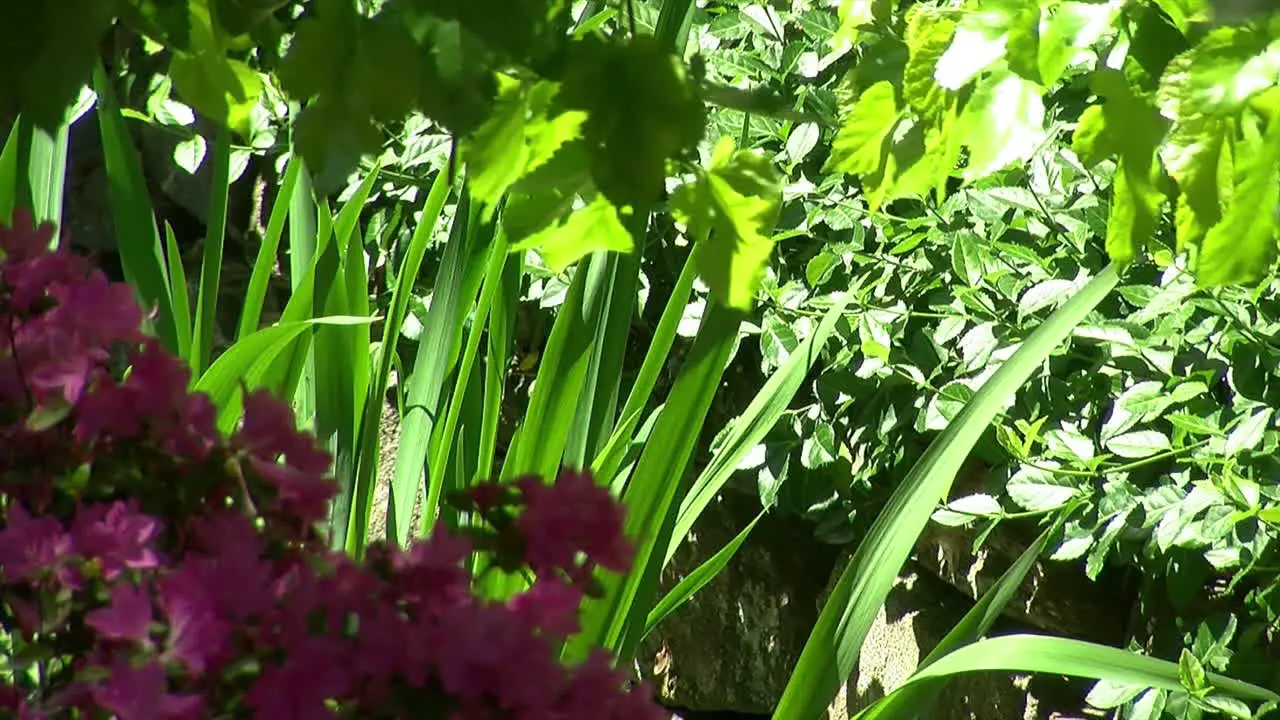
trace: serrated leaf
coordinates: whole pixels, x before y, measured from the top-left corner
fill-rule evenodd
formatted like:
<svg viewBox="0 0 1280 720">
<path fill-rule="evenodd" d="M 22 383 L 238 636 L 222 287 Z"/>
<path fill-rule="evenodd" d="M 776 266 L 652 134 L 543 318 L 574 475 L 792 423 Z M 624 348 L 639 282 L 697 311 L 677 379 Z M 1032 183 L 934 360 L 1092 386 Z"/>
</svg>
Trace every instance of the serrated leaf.
<svg viewBox="0 0 1280 720">
<path fill-rule="evenodd" d="M 1194 107 L 1196 112 L 1224 116 L 1236 113 L 1257 94 L 1275 86 L 1280 70 L 1280 43 L 1274 42 L 1262 28 L 1244 27 L 1220 27 L 1212 30 L 1192 48 L 1172 59 L 1162 74 L 1158 94 L 1161 110 L 1175 119 L 1178 109 Z"/>
<path fill-rule="evenodd" d="M 601 192 L 620 208 L 645 206 L 658 200 L 663 193 L 668 161 L 701 140 L 705 130 L 706 107 L 683 61 L 663 42 L 651 36 L 639 35 L 624 41 L 608 41 L 589 35 L 570 44 L 563 62 L 568 69 L 559 93 L 566 107 L 586 112 L 589 117 L 583 126 L 583 136 L 591 150 L 591 177 Z"/>
<path fill-rule="evenodd" d="M 527 84 L 503 77 L 499 82 L 500 93 L 492 114 L 471 137 L 464 157 L 467 163 L 469 187 L 475 198 L 491 209 L 506 191 L 519 180 L 547 163 L 561 147 L 579 136 L 587 115 L 579 111 L 552 113 L 552 103 L 559 88 L 556 84 L 545 81 Z"/>
<path fill-rule="evenodd" d="M 1035 6 L 1031 0 L 988 0 L 973 6 L 966 7 L 957 24 L 953 40 L 939 62 L 935 76 L 940 86 L 950 90 L 958 90 L 967 84 L 980 73 L 993 65 L 1004 56 L 1010 28 L 1017 20 L 1020 11 Z"/>
<path fill-rule="evenodd" d="M 963 173 L 967 179 L 982 178 L 1013 163 L 1028 160 L 1046 139 L 1044 124 L 1045 110 L 1041 89 L 1034 83 L 1010 72 L 993 74 L 980 83 L 966 104 L 960 118 L 964 143 L 970 148 L 969 162 Z"/>
<path fill-rule="evenodd" d="M 951 43 L 956 23 L 923 6 L 916 5 L 912 9 L 906 34 L 908 59 L 903 71 L 902 88 L 903 100 L 927 121 L 939 114 L 947 103 L 954 101 L 955 93 L 940 86 L 934 77 L 939 61 Z"/>
<path fill-rule="evenodd" d="M 1147 430 L 1127 433 L 1112 437 L 1105 442 L 1105 447 L 1117 456 L 1127 458 L 1145 458 L 1168 450 L 1172 447 L 1169 439 L 1164 433 L 1153 430 Z"/>
<path fill-rule="evenodd" d="M 831 153 L 824 168 L 824 172 L 838 172 L 856 175 L 868 175 L 877 173 L 883 168 L 888 150 L 887 146 L 890 135 L 901 117 L 894 86 L 889 81 L 882 81 L 874 84 L 862 93 L 849 109 L 832 144 Z"/>
<path fill-rule="evenodd" d="M 1109 2 L 1100 4 L 1068 1 L 1056 4 L 1041 20 L 1039 51 L 1037 61 L 1041 83 L 1050 88 L 1059 81 L 1066 69 L 1077 63 L 1088 59 L 1092 54 L 1087 49 L 1099 40 L 1112 26 L 1119 7 L 1117 3 Z"/>
<path fill-rule="evenodd" d="M 1224 167 L 1230 167 L 1231 155 L 1226 144 L 1229 121 L 1194 112 L 1179 112 L 1168 137 L 1159 149 L 1160 157 L 1166 170 L 1178 185 L 1175 212 L 1177 246 L 1179 250 L 1199 244 L 1209 230 L 1222 219 L 1222 200 L 1220 196 L 1219 178 Z"/>
<path fill-rule="evenodd" d="M 1195 268 L 1196 279 L 1201 285 L 1209 286 L 1258 281 L 1269 270 L 1276 257 L 1276 216 L 1280 208 L 1280 182 L 1275 169 L 1280 159 L 1280 104 L 1270 114 L 1266 135 L 1237 150 L 1237 178 L 1230 202 L 1220 222 L 1209 229 L 1201 243 Z"/>
<path fill-rule="evenodd" d="M 751 306 L 773 246 L 772 231 L 781 207 L 782 189 L 777 173 L 770 162 L 754 152 L 736 149 L 732 137 L 721 138 L 714 151 L 711 164 L 693 183 L 686 184 L 673 193 L 671 204 L 673 214 L 688 225 L 695 237 L 705 237 L 705 245 L 697 257 L 699 273 L 708 286 L 711 296 L 719 302 L 733 308 L 745 309 Z"/>
<path fill-rule="evenodd" d="M 553 272 L 562 272 L 583 256 L 598 251 L 631 252 L 634 248 L 634 240 L 620 219 L 617 209 L 601 194 L 587 205 L 572 212 L 562 219 L 511 246 L 512 251 L 535 249 Z"/>
</svg>

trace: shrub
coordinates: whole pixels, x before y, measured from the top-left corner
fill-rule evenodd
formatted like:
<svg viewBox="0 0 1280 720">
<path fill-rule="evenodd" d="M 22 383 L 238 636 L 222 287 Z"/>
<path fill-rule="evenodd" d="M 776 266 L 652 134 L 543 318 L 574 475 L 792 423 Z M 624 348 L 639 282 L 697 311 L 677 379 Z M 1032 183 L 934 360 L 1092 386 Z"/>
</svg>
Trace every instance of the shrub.
<svg viewBox="0 0 1280 720">
<path fill-rule="evenodd" d="M 630 689 L 604 652 L 573 668 L 558 662 L 558 645 L 577 629 L 579 604 L 593 586 L 594 569 L 624 570 L 630 560 L 619 506 L 587 475 L 563 471 L 552 485 L 530 477 L 505 486 L 487 482 L 451 499 L 481 523 L 453 533 L 442 527 L 408 550 L 375 543 L 362 561 L 328 550 L 318 529 L 335 491 L 327 454 L 297 428 L 289 406 L 260 391 L 246 393 L 243 423 L 230 437 L 219 436 L 208 397 L 190 392 L 188 368 L 140 331 L 144 318 L 127 285 L 113 283 L 81 257 L 51 246 L 55 229 L 19 211 L 11 228 L 0 227 L 0 617 L 4 633 L 5 672 L 0 677 L 0 714 L 7 717 L 260 718 L 662 718 L 645 688 Z M 532 588 L 504 603 L 478 598 L 464 560 L 479 552 L 495 572 L 535 572 Z"/>
</svg>

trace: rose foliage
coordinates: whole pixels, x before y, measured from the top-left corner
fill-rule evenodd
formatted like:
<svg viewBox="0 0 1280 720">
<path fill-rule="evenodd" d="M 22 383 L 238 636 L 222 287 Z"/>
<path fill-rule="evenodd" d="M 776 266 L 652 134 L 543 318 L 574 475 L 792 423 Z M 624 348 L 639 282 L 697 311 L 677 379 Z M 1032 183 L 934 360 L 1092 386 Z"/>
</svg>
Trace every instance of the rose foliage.
<svg viewBox="0 0 1280 720">
<path fill-rule="evenodd" d="M 631 689 L 603 651 L 573 668 L 559 663 L 558 648 L 578 627 L 578 608 L 597 568 L 624 570 L 630 558 L 619 506 L 587 475 L 565 471 L 552 485 L 530 477 L 507 485 L 483 484 L 452 500 L 475 522 L 460 533 L 442 528 L 407 550 L 376 543 L 361 562 L 329 550 L 319 529 L 335 490 L 326 453 L 296 427 L 290 408 L 261 390 L 247 394 L 242 425 L 229 438 L 218 435 L 209 398 L 190 392 L 188 368 L 140 331 L 144 318 L 127 285 L 113 283 L 83 258 L 51 245 L 56 230 L 19 211 L 11 228 L 0 227 L 0 625 L 0 717 L 160 718 L 586 718 L 663 718 L 644 688 Z M 465 561 L 481 551 L 494 572 L 533 572 L 532 588 L 503 603 L 476 597 Z"/>
</svg>

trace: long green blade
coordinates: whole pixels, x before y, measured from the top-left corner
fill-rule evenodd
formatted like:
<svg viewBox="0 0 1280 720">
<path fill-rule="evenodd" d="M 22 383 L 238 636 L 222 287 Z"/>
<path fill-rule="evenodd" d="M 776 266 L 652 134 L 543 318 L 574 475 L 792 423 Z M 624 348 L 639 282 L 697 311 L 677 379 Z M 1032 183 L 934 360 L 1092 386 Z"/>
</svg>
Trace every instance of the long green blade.
<svg viewBox="0 0 1280 720">
<path fill-rule="evenodd" d="M 669 562 L 675 551 L 692 530 L 694 523 L 720 492 L 747 453 L 763 439 L 785 413 L 853 297 L 855 293 L 849 292 L 834 301 L 811 336 L 805 339 L 767 381 L 732 427 L 722 446 L 699 476 L 681 505 L 673 534 L 664 556 L 663 565 Z"/>
<path fill-rule="evenodd" d="M 15 121 L 0 152 L 0 224 L 8 225 L 11 221 L 12 212 L 18 202 L 19 184 L 19 157 L 20 127 L 19 122 Z"/>
<path fill-rule="evenodd" d="M 635 434 L 636 428 L 652 397 L 653 390 L 667 360 L 697 276 L 696 257 L 703 243 L 695 243 L 672 290 L 647 349 L 645 357 L 619 416 L 619 421 L 608 440 L 600 450 L 592 464 L 593 470 L 602 480 L 612 483 Z"/>
<path fill-rule="evenodd" d="M 179 357 L 189 358 L 193 337 L 193 324 L 188 293 L 187 277 L 181 254 L 174 231 L 168 222 L 165 222 L 165 231 L 167 274 L 167 282 L 173 290 L 171 298 L 173 305 Z"/>
<path fill-rule="evenodd" d="M 292 154 L 288 160 L 283 179 L 270 213 L 265 235 L 262 240 L 246 290 L 246 296 L 235 336 L 237 340 L 259 329 L 267 288 L 276 263 L 279 246 L 291 205 L 289 200 L 294 195 L 302 167 L 299 157 Z"/>
<path fill-rule="evenodd" d="M 445 383 L 458 358 L 464 319 L 472 308 L 478 287 L 471 286 L 466 279 L 473 274 L 472 265 L 482 266 L 488 255 L 477 247 L 488 247 L 476 242 L 479 210 L 468 201 L 465 189 L 456 209 L 453 227 L 441 261 L 422 332 L 413 372 L 408 381 L 407 409 L 401 420 L 401 435 L 391 487 L 388 527 L 395 542 L 402 544 L 409 539 L 412 526 L 412 514 L 424 476 L 424 468 L 434 427 L 439 416 Z M 435 516 L 435 508 L 423 505 L 423 525 L 433 523 Z"/>
<path fill-rule="evenodd" d="M 370 389 L 366 394 L 358 435 L 359 452 L 354 488 L 354 503 L 347 543 L 347 551 L 355 557 L 361 556 L 368 533 L 368 525 L 373 503 L 374 483 L 381 437 L 379 429 L 389 376 L 398 358 L 397 349 L 401 331 L 422 263 L 453 185 L 453 179 L 446 171 L 437 173 L 424 204 L 421 219 L 415 229 L 398 270 L 379 347 L 378 362 L 371 375 Z"/>
<path fill-rule="evenodd" d="M 541 358 L 524 419 L 503 466 L 501 476 L 504 480 L 529 473 L 548 478 L 556 474 L 564 454 L 593 348 L 593 332 L 598 316 L 600 305 L 589 307 L 584 300 L 589 280 L 589 262 L 582 262 L 576 268 L 564 301 L 558 311 Z"/>
<path fill-rule="evenodd" d="M 982 640 L 950 653 L 916 673 L 908 683 L 924 682 L 931 679 L 971 672 L 1041 673 L 1095 679 L 1104 679 L 1122 684 L 1175 691 L 1184 690 L 1179 680 L 1179 666 L 1175 663 L 1133 653 L 1125 650 L 1072 639 L 1026 634 L 1017 634 Z M 1278 701 L 1280 695 L 1266 688 L 1210 672 L 1205 674 L 1207 682 L 1219 691 L 1243 699 L 1261 701 Z"/>
<path fill-rule="evenodd" d="M 230 162 L 231 144 L 230 131 L 224 127 L 219 129 L 212 150 L 212 171 L 207 232 L 204 243 L 200 282 L 197 299 L 194 331 L 188 360 L 194 374 L 198 376 L 208 365 L 212 357 L 213 341 L 217 319 L 217 303 L 219 295 L 224 249 L 230 176 Z"/>
<path fill-rule="evenodd" d="M 956 649 L 977 641 L 989 631 L 1066 519 L 1074 513 L 1081 503 L 1077 500 L 1061 513 L 982 596 L 957 624 L 919 664 L 923 668 Z M 925 717 L 948 682 L 948 678 L 940 677 L 907 684 L 898 688 L 856 716 L 856 720 L 902 720 Z"/>
<path fill-rule="evenodd" d="M 566 649 L 570 660 L 582 659 L 590 646 L 601 646 L 615 652 L 625 662 L 637 647 L 656 596 L 663 556 L 676 520 L 674 511 L 688 487 L 684 478 L 709 408 L 738 335 L 745 314 L 711 302 L 704 317 L 689 354 L 622 497 L 626 512 L 625 533 L 636 544 L 633 566 L 625 576 L 610 575 L 603 578 L 604 596 L 588 603 L 584 613 L 583 630 Z"/>
<path fill-rule="evenodd" d="M 1109 265 L 1033 332 L 1020 348 L 996 371 L 919 460 L 890 499 L 836 583 L 803 650 L 773 717 L 784 720 L 812 720 L 819 718 L 851 673 L 867 634 L 896 577 L 938 502 L 946 495 L 958 469 L 995 416 L 1071 332 L 1113 289 L 1119 278 L 1115 266 Z"/>
<path fill-rule="evenodd" d="M 369 323 L 374 318 L 336 316 L 293 322 L 284 322 L 255 332 L 220 355 L 195 384 L 194 391 L 207 393 L 218 409 L 218 428 L 224 432 L 232 430 L 239 418 L 242 405 L 241 388 L 246 388 L 251 391 L 264 386 L 278 394 L 278 389 L 263 382 L 276 359 L 307 331 L 318 325 L 357 325 Z"/>
<path fill-rule="evenodd" d="M 134 149 L 106 72 L 100 62 L 94 71 L 94 87 L 99 99 L 97 115 L 100 123 L 102 146 L 120 258 L 126 280 L 133 288 L 144 309 L 158 308 L 155 330 L 164 347 L 174 353 L 178 350 L 177 332 L 171 301 L 172 288 L 168 285 L 160 235 L 155 220 L 140 161 Z"/>
<path fill-rule="evenodd" d="M 316 435 L 333 456 L 333 472 L 340 489 L 331 508 L 330 539 L 336 549 L 344 547 L 349 524 L 355 473 L 357 432 L 369 381 L 370 334 L 368 326 L 330 325 L 317 328 L 313 342 L 313 368 L 315 380 Z M 317 296 L 326 316 L 369 316 L 366 256 L 360 235 L 355 230 L 359 213 L 366 203 L 379 174 L 376 164 L 329 225 L 333 228 L 332 242 L 325 244 L 317 261 Z"/>
<path fill-rule="evenodd" d="M 714 555 L 694 569 L 663 597 L 647 615 L 644 633 L 648 634 L 664 619 L 686 602 L 720 573 L 730 562 L 768 510 L 764 509 L 742 530 Z"/>
<path fill-rule="evenodd" d="M 450 396 L 444 419 L 432 443 L 430 457 L 427 467 L 428 475 L 427 493 L 424 508 L 438 508 L 441 495 L 447 490 L 460 488 L 445 486 L 451 463 L 459 464 L 456 458 L 451 458 L 459 431 L 459 423 L 469 396 L 468 387 L 478 380 L 473 372 L 490 310 L 502 286 L 503 273 L 508 257 L 508 245 L 504 233 L 499 233 L 489 252 L 488 263 L 479 298 L 465 342 L 464 350 L 455 377 L 454 389 Z M 478 413 L 471 419 L 478 431 L 483 416 Z M 422 533 L 426 534 L 430 527 L 424 511 Z M 463 473 L 452 473 L 460 479 Z"/>
</svg>

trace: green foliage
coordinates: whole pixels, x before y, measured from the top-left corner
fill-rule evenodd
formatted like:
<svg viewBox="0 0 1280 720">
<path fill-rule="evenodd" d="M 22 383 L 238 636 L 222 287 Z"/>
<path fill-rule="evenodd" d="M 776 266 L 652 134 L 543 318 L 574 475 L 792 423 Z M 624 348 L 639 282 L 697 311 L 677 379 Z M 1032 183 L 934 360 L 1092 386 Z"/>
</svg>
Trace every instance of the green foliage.
<svg viewBox="0 0 1280 720">
<path fill-rule="evenodd" d="M 676 218 L 687 224 L 694 237 L 707 237 L 705 248 L 698 255 L 701 275 L 712 289 L 712 297 L 729 307 L 749 309 L 773 247 L 772 231 L 781 205 L 781 189 L 773 167 L 765 158 L 747 151 L 737 151 L 732 138 L 722 138 L 715 147 L 709 167 L 695 181 L 680 188 L 672 198 L 672 209 Z"/>
<path fill-rule="evenodd" d="M 368 536 L 384 397 L 393 391 L 403 423 L 387 528 L 406 542 L 419 492 L 430 520 L 443 493 L 482 478 L 587 462 L 627 502 L 642 561 L 628 577 L 610 579 L 587 615 L 586 633 L 623 652 L 729 563 L 754 523 L 658 603 L 656 574 L 722 486 L 755 483 L 766 511 L 805 517 L 822 541 L 851 544 L 892 498 L 818 629 L 814 647 L 838 647 L 834 663 L 812 650 L 785 707 L 816 711 L 853 656 L 887 575 L 926 521 L 973 528 L 980 545 L 999 524 L 1039 522 L 1047 529 L 1020 565 L 1023 573 L 1042 549 L 1097 581 L 1118 566 L 1141 575 L 1148 633 L 1130 639 L 1171 662 L 1153 665 L 1131 653 L 1028 638 L 975 645 L 1004 601 L 985 597 L 929 668 L 896 695 L 916 703 L 952 673 L 979 668 L 1105 675 L 1089 699 L 1127 719 L 1253 713 L 1235 697 L 1270 697 L 1214 673 L 1274 684 L 1265 662 L 1277 616 L 1280 489 L 1275 480 L 1280 314 L 1273 263 L 1280 188 L 1280 22 L 1256 7 L 1230 16 L 1221 2 L 999 0 L 751 4 L 636 1 L 624 4 L 474 0 L 182 0 L 126 0 L 87 7 L 71 21 L 51 22 L 40 4 L 15 4 L 0 35 L 0 113 L 20 108 L 23 121 L 0 156 L 0 216 L 28 178 L 48 217 L 58 214 L 68 115 L 113 13 L 149 44 L 114 60 L 96 83 L 126 275 L 158 313 L 160 335 L 192 356 L 192 317 L 176 238 L 163 246 L 129 142 L 127 122 L 144 121 L 182 138 L 174 160 L 189 173 L 211 158 L 216 178 L 196 354 L 203 358 L 227 206 L 216 198 L 254 153 L 282 172 L 234 344 L 197 381 L 221 403 L 220 424 L 235 423 L 240 382 L 283 390 L 336 454 L 344 495 L 334 510 L 334 543 L 359 555 Z M 1112 260 L 1126 268 L 1116 292 L 1030 368 L 1024 352 L 1046 319 L 1079 297 Z M 258 329 L 287 219 L 291 299 L 276 326 Z M 1016 359 L 1030 379 L 996 409 L 982 389 Z M 942 492 L 964 455 L 983 471 L 979 486 Z M 1212 587 L 1229 599 L 1229 620 L 1200 606 Z M 226 127 L 210 154 L 194 115 Z M 961 428 L 978 406 L 993 420 Z M 109 85 L 131 88 L 118 112 Z M 345 207 L 335 217 L 325 197 L 339 191 Z M 53 129 L 41 148 L 29 125 Z M 920 471 L 904 474 L 942 436 Z M 721 430 L 707 448 L 703 428 Z"/>
</svg>

